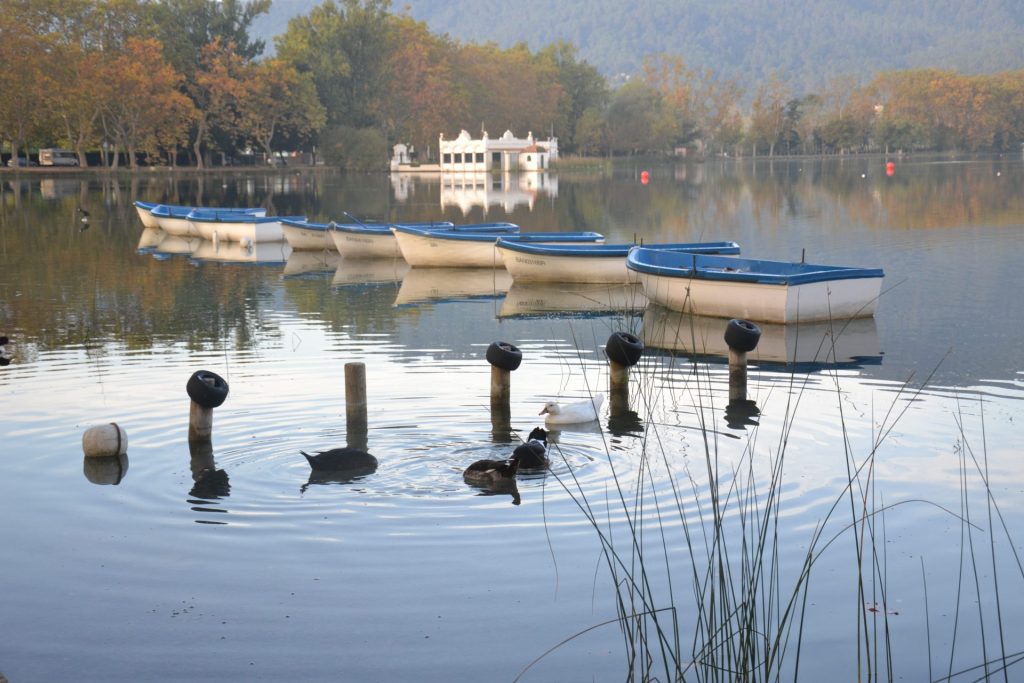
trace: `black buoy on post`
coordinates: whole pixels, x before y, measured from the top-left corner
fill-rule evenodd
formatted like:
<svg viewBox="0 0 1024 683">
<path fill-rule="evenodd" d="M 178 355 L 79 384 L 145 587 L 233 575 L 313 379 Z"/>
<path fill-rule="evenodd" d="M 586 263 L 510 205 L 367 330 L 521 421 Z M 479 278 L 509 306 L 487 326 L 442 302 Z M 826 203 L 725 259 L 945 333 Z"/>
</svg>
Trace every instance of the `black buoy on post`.
<svg viewBox="0 0 1024 683">
<path fill-rule="evenodd" d="M 186 390 L 191 400 L 188 438 L 189 442 L 202 441 L 208 441 L 212 438 L 213 418 L 213 409 L 223 404 L 227 397 L 229 389 L 225 380 L 218 375 L 209 371 L 201 370 L 194 373 L 187 382 Z"/>
<path fill-rule="evenodd" d="M 760 327 L 751 322 L 732 318 L 725 329 L 724 339 L 729 349 L 728 361 L 729 365 L 729 402 L 746 401 L 747 393 L 747 353 L 755 349 L 761 335 Z"/>
<path fill-rule="evenodd" d="M 361 362 L 351 362 L 345 364 L 346 434 L 346 441 L 349 448 L 366 451 L 368 443 L 368 431 L 366 377 L 365 364 Z"/>
<path fill-rule="evenodd" d="M 611 334 L 606 343 L 605 351 L 610 367 L 609 373 L 610 383 L 610 412 L 612 417 L 625 414 L 629 411 L 629 368 L 637 364 L 642 356 L 644 349 L 644 344 L 638 337 L 626 332 L 618 331 Z"/>
<path fill-rule="evenodd" d="M 492 430 L 496 433 L 510 432 L 511 411 L 510 406 L 511 385 L 510 378 L 511 372 L 516 370 L 522 363 L 522 353 L 515 345 L 502 341 L 497 341 L 490 344 L 486 352 L 486 359 L 491 366 L 490 399 L 491 408 Z"/>
</svg>

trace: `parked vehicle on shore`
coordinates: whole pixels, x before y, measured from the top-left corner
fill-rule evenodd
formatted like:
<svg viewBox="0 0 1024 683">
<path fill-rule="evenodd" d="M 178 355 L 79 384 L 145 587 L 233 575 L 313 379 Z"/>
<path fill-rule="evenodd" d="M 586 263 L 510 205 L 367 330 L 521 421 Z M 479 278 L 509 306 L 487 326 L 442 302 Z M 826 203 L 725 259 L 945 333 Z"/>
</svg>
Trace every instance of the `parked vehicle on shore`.
<svg viewBox="0 0 1024 683">
<path fill-rule="evenodd" d="M 75 167 L 79 166 L 79 161 L 77 155 L 72 151 L 64 149 L 52 148 L 40 149 L 38 157 L 40 166 L 66 166 Z"/>
</svg>

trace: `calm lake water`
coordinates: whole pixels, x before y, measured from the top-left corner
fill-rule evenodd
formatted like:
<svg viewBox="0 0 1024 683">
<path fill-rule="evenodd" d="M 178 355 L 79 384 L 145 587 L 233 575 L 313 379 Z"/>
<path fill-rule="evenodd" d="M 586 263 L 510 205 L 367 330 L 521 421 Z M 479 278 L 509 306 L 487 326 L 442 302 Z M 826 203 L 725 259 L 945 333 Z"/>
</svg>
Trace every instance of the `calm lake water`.
<svg viewBox="0 0 1024 683">
<path fill-rule="evenodd" d="M 344 176 L 326 173 L 196 175 L 0 175 L 0 333 L 9 336 L 10 365 L 0 368 L 0 671 L 13 682 L 162 680 L 511 681 L 534 660 L 575 633 L 523 675 L 523 681 L 625 681 L 629 674 L 622 631 L 614 625 L 588 629 L 616 617 L 614 583 L 597 534 L 580 507 L 587 505 L 628 560 L 627 514 L 645 550 L 652 600 L 676 607 L 682 641 L 696 634 L 695 572 L 717 479 L 737 578 L 751 510 L 764 518 L 771 464 L 783 461 L 773 528 L 781 603 L 790 595 L 817 529 L 823 530 L 803 612 L 802 646 L 792 630 L 784 668 L 807 680 L 855 679 L 865 637 L 882 678 L 934 679 L 994 661 L 987 673 L 1024 678 L 1024 165 L 1020 159 L 899 160 L 891 177 L 880 160 L 617 166 L 613 171 L 461 178 Z M 407 270 L 401 263 L 340 262 L 326 254 L 290 253 L 286 245 L 259 245 L 255 250 L 210 246 L 143 230 L 131 202 L 265 206 L 273 213 L 343 220 L 345 213 L 382 220 L 516 221 L 524 230 L 599 230 L 611 241 L 736 240 L 747 256 L 883 267 L 887 273 L 877 316 L 836 333 L 835 355 L 820 351 L 828 326 L 767 327 L 760 348 L 750 355 L 750 394 L 761 415 L 732 420 L 720 321 L 698 321 L 692 349 L 690 322 L 666 311 L 642 310 L 642 294 L 631 288 L 518 287 L 502 272 Z M 547 399 L 584 397 L 609 386 L 602 346 L 612 330 L 634 330 L 649 352 L 632 374 L 633 419 L 611 419 L 606 405 L 598 428 L 557 433 L 551 473 L 520 477 L 516 496 L 470 488 L 462 480 L 463 467 L 480 458 L 506 457 Z M 300 450 L 324 450 L 346 444 L 344 363 L 367 364 L 369 448 L 381 461 L 376 473 L 349 481 L 312 480 Z M 212 452 L 189 447 L 186 382 L 193 371 L 207 368 L 227 378 L 231 393 L 214 417 Z M 511 433 L 490 417 L 485 349 L 492 340 L 511 341 L 523 350 L 524 362 L 512 375 Z M 101 423 L 118 422 L 130 443 L 126 463 L 84 460 L 82 432 Z M 876 456 L 848 488 L 850 471 Z M 974 680 L 987 675 L 984 667 L 955 679 Z"/>
</svg>

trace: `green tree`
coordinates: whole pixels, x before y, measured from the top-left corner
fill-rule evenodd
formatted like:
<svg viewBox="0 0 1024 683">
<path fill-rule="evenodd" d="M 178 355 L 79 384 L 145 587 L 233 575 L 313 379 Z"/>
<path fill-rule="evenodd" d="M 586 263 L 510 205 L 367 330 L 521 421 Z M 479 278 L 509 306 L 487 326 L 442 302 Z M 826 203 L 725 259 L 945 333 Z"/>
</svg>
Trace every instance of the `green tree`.
<svg viewBox="0 0 1024 683">
<path fill-rule="evenodd" d="M 181 73 L 191 82 L 196 72 L 200 68 L 202 52 L 206 46 L 216 41 L 223 45 L 231 45 L 234 52 L 244 61 L 249 61 L 260 55 L 265 47 L 263 41 L 252 39 L 249 34 L 253 20 L 269 10 L 272 0 L 161 0 L 151 7 L 153 22 L 157 28 L 157 38 L 163 46 L 163 53 L 173 67 Z"/>
<path fill-rule="evenodd" d="M 389 0 L 326 0 L 323 4 L 313 9 L 308 16 L 296 17 L 289 21 L 286 32 L 275 38 L 278 58 L 293 64 L 299 71 L 310 73 L 331 125 L 347 125 L 361 128 L 379 124 L 382 104 L 388 86 L 392 24 Z"/>
<path fill-rule="evenodd" d="M 606 119 L 609 147 L 614 152 L 629 154 L 667 149 L 678 134 L 676 118 L 660 93 L 642 80 L 632 80 L 620 88 L 613 97 L 607 112 Z"/>
<path fill-rule="evenodd" d="M 598 154 L 604 152 L 610 153 L 606 115 L 596 107 L 590 107 L 584 111 L 577 124 L 575 135 L 576 150 L 583 154 Z"/>
<path fill-rule="evenodd" d="M 548 61 L 555 65 L 563 96 L 559 104 L 559 119 L 555 129 L 560 139 L 560 148 L 568 152 L 577 152 L 580 144 L 577 138 L 578 130 L 585 112 L 601 108 L 608 104 L 609 92 L 606 80 L 595 67 L 585 61 L 579 61 L 577 48 L 568 42 L 560 41 L 542 49 L 538 55 L 539 59 Z"/>
</svg>

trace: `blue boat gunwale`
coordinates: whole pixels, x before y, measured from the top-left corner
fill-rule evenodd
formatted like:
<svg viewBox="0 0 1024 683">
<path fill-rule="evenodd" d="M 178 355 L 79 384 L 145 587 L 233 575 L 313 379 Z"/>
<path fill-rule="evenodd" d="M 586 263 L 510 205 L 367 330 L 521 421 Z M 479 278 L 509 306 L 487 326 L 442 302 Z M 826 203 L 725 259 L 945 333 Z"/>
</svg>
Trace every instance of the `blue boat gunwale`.
<svg viewBox="0 0 1024 683">
<path fill-rule="evenodd" d="M 302 229 L 306 229 L 318 231 L 325 231 L 330 229 L 330 223 L 323 223 L 309 222 L 308 220 L 291 217 L 281 217 L 280 222 L 285 225 Z"/>
<path fill-rule="evenodd" d="M 397 224 L 386 223 L 370 224 L 344 223 L 332 222 L 328 224 L 330 229 L 356 234 L 371 235 L 392 235 L 391 227 Z M 410 226 L 431 228 L 440 230 L 454 227 L 453 223 L 445 221 L 402 224 Z"/>
<path fill-rule="evenodd" d="M 711 255 L 677 251 L 668 251 L 643 247 L 635 247 L 627 254 L 627 268 L 636 272 L 685 279 L 714 280 L 784 286 L 853 279 L 881 278 L 885 275 L 881 268 L 852 267 Z"/>
<path fill-rule="evenodd" d="M 452 227 L 432 228 L 417 227 L 409 224 L 394 224 L 390 226 L 391 232 L 448 240 L 493 242 L 503 235 L 514 235 L 519 234 L 520 226 L 510 223 L 487 223 L 483 224 L 457 225 Z"/>
<path fill-rule="evenodd" d="M 179 205 L 173 205 L 157 204 L 148 209 L 151 214 L 158 217 L 185 218 L 190 219 L 201 215 L 230 214 L 239 214 L 246 215 L 265 210 L 259 207 L 232 208 L 210 207 L 195 207 Z"/>
<path fill-rule="evenodd" d="M 552 232 L 534 232 L 520 233 L 508 237 L 506 242 L 522 244 L 542 244 L 554 241 L 585 244 L 595 244 L 604 241 L 604 234 L 591 231 L 554 231 Z"/>
<path fill-rule="evenodd" d="M 532 243 L 501 237 L 496 246 L 522 253 L 540 256 L 574 256 L 598 258 L 625 258 L 631 248 L 638 245 L 632 243 L 620 244 L 566 244 Z M 688 243 L 678 243 L 651 245 L 652 248 L 681 251 L 693 253 L 739 254 L 740 246 L 734 242 L 724 241 L 720 242 Z"/>
<path fill-rule="evenodd" d="M 286 219 L 294 221 L 300 221 L 305 219 L 301 216 L 261 216 L 245 213 L 228 213 L 226 212 L 217 214 L 189 216 L 189 220 L 202 223 L 227 223 L 250 224 L 261 224 L 275 222 L 281 222 Z"/>
</svg>

